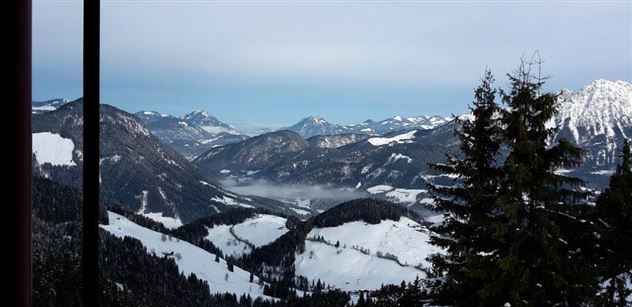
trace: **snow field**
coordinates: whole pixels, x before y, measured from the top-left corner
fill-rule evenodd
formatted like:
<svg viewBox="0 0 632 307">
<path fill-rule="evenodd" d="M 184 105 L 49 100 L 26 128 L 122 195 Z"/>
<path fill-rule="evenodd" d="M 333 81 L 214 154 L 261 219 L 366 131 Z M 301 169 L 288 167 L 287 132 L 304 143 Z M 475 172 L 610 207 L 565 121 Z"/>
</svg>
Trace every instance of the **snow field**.
<svg viewBox="0 0 632 307">
<path fill-rule="evenodd" d="M 424 273 L 414 266 L 428 267 L 428 263 L 425 259 L 428 255 L 441 251 L 429 243 L 429 235 L 421 225 L 410 219 L 401 216 L 400 221 L 384 220 L 374 225 L 359 221 L 347 223 L 337 227 L 315 228 L 308 234 L 308 238 L 323 237 L 328 243 L 307 240 L 305 252 L 297 255 L 295 260 L 296 274 L 315 280 L 320 279 L 326 283 L 341 289 L 350 291 L 361 290 L 378 289 L 382 284 L 399 283 L 403 280 L 410 281 L 414 280 L 417 276 L 424 277 Z M 397 257 L 397 261 L 378 257 L 378 252 L 384 256 L 388 254 Z M 339 242 L 339 248 L 335 247 L 336 242 Z"/>
<path fill-rule="evenodd" d="M 378 137 L 370 138 L 367 140 L 371 145 L 375 146 L 379 146 L 386 145 L 392 143 L 403 143 L 410 142 L 410 140 L 414 138 L 414 134 L 418 131 L 414 130 L 409 132 L 391 137 L 390 138 L 386 137 Z"/>
<path fill-rule="evenodd" d="M 222 250 L 225 255 L 233 255 L 237 257 L 250 253 L 252 250 L 249 244 L 258 247 L 271 243 L 288 231 L 285 225 L 286 219 L 278 216 L 263 214 L 259 214 L 253 218 L 248 219 L 241 223 L 234 225 L 216 225 L 212 228 L 207 228 L 209 233 L 206 239 Z"/>
<path fill-rule="evenodd" d="M 227 292 L 234 293 L 238 296 L 249 293 L 252 297 L 272 298 L 264 295 L 263 290 L 257 283 L 259 277 L 255 277 L 253 283 L 249 282 L 250 273 L 236 266 L 233 273 L 229 271 L 225 261 L 221 258 L 219 263 L 214 261 L 215 255 L 187 242 L 173 238 L 163 240 L 164 234 L 140 226 L 120 215 L 112 212 L 108 212 L 110 225 L 99 225 L 102 229 L 119 238 L 128 237 L 138 239 L 146 247 L 148 251 L 159 256 L 173 252 L 173 258 L 177 264 L 180 272 L 187 276 L 193 274 L 209 283 L 210 293 L 222 293 Z M 228 273 L 228 280 L 224 279 Z"/>
<path fill-rule="evenodd" d="M 71 139 L 63 138 L 59 134 L 48 132 L 32 133 L 32 149 L 39 164 L 50 164 L 54 166 L 77 166 L 73 159 L 74 142 Z"/>
</svg>

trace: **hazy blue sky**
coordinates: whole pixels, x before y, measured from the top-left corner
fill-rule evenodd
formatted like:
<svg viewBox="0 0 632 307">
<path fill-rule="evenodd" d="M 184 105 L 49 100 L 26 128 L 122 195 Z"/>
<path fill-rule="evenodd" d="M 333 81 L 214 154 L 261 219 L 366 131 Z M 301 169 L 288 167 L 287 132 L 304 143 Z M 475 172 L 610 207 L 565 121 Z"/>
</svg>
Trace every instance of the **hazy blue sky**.
<svg viewBox="0 0 632 307">
<path fill-rule="evenodd" d="M 103 1 L 102 10 L 102 101 L 130 111 L 153 110 L 180 115 L 195 109 L 206 109 L 224 121 L 236 124 L 279 126 L 292 123 L 307 115 L 318 114 L 332 122 L 345 123 L 402 115 L 463 113 L 472 99 L 472 91 L 485 68 L 490 67 L 496 73 L 499 87 L 507 84 L 504 74 L 516 67 L 522 54 L 539 50 L 545 60 L 544 72 L 553 75 L 548 88 L 557 90 L 563 87 L 575 90 L 597 78 L 632 80 L 632 4 L 628 2 L 479 2 L 457 1 L 448 3 L 426 2 L 268 2 L 244 1 L 237 3 L 200 1 Z M 33 65 L 34 77 L 33 98 L 39 100 L 57 97 L 76 98 L 81 96 L 81 2 L 36 0 L 34 4 Z"/>
</svg>

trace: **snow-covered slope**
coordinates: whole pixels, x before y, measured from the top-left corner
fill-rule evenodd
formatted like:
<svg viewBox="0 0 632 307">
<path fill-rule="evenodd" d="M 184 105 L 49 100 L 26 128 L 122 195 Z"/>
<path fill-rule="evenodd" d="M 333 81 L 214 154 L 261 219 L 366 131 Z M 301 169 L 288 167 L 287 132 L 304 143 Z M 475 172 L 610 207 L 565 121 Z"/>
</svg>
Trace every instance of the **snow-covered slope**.
<svg viewBox="0 0 632 307">
<path fill-rule="evenodd" d="M 310 116 L 303 119 L 297 123 L 291 126 L 283 129 L 285 130 L 289 130 L 297 133 L 304 138 L 309 138 L 318 135 L 329 135 L 350 133 L 349 129 L 341 125 L 335 124 L 330 123 L 323 118 L 319 116 Z"/>
<path fill-rule="evenodd" d="M 324 282 L 340 289 L 349 291 L 360 290 L 377 289 L 383 284 L 399 284 L 402 280 L 413 281 L 417 276 L 421 278 L 425 276 L 420 268 L 428 266 L 425 257 L 440 250 L 428 243 L 429 235 L 426 229 L 415 221 L 402 216 L 399 221 L 383 220 L 378 224 L 369 224 L 362 221 L 349 222 L 337 227 L 315 228 L 310 231 L 305 242 L 305 252 L 297 255 L 295 260 L 296 274 L 315 280 L 319 279 Z"/>
<path fill-rule="evenodd" d="M 559 112 L 555 118 L 555 122 L 549 123 L 559 129 L 555 139 L 567 138 L 588 151 L 585 161 L 579 171 L 581 173 L 596 175 L 609 175 L 619 160 L 618 155 L 623 139 L 632 137 L 632 84 L 625 81 L 613 81 L 598 79 L 574 93 L 569 90 L 563 90 L 560 96 Z"/>
<path fill-rule="evenodd" d="M 243 222 L 235 225 L 216 225 L 212 228 L 207 228 L 208 232 L 206 239 L 222 250 L 223 255 L 231 255 L 238 257 L 248 254 L 252 251 L 252 247 L 258 247 L 269 244 L 287 232 L 289 230 L 285 227 L 286 219 L 281 217 L 265 214 L 257 214 L 255 217 L 247 219 Z"/>
<path fill-rule="evenodd" d="M 560 96 L 561 100 L 559 112 L 556 118 L 556 123 L 560 129 L 568 129 L 572 136 L 574 141 L 582 145 L 599 136 L 603 136 L 606 141 L 611 140 L 618 135 L 625 137 L 631 137 L 624 131 L 632 126 L 632 84 L 624 81 L 612 81 L 599 79 L 582 88 L 575 94 L 565 89 Z"/>
<path fill-rule="evenodd" d="M 204 239 L 211 242 L 220 249 L 225 256 L 233 256 L 238 258 L 251 252 L 253 249 L 244 242 L 239 240 L 231 233 L 231 229 L 232 225 L 216 225 L 212 228 L 207 228 L 208 234 Z"/>
<path fill-rule="evenodd" d="M 404 133 L 400 134 L 390 137 L 378 137 L 370 138 L 367 140 L 371 145 L 376 146 L 380 146 L 389 144 L 394 143 L 399 143 L 399 144 L 408 142 L 412 142 L 411 140 L 413 139 L 415 134 L 418 130 L 414 130 Z"/>
<path fill-rule="evenodd" d="M 32 113 L 35 114 L 40 114 L 46 112 L 53 111 L 55 110 L 61 106 L 69 102 L 70 102 L 70 100 L 61 98 L 54 98 L 56 99 L 52 99 L 44 101 L 33 101 L 32 104 Z"/>
<path fill-rule="evenodd" d="M 369 136 L 365 134 L 350 133 L 352 134 L 345 134 L 323 135 L 316 135 L 306 140 L 312 146 L 318 148 L 338 148 L 343 146 L 361 141 L 367 139 Z"/>
<path fill-rule="evenodd" d="M 211 293 L 220 293 L 229 292 L 237 295 L 248 294 L 253 297 L 271 298 L 264 295 L 261 286 L 257 284 L 259 277 L 254 277 L 253 283 L 249 282 L 250 273 L 235 266 L 233 273 L 228 270 L 226 262 L 221 258 L 219 262 L 215 262 L 215 255 L 187 242 L 175 238 L 171 238 L 161 233 L 139 226 L 121 215 L 108 211 L 110 225 L 100 225 L 100 227 L 118 238 L 129 237 L 137 239 L 151 252 L 159 256 L 166 256 L 174 259 L 181 273 L 185 275 L 195 274 L 199 278 L 208 282 Z"/>
<path fill-rule="evenodd" d="M 240 134 L 236 129 L 229 125 L 220 121 L 216 118 L 207 112 L 203 110 L 197 110 L 192 112 L 181 117 L 181 119 L 189 123 L 200 127 L 209 133 L 214 134 L 225 132 L 232 134 Z"/>
<path fill-rule="evenodd" d="M 233 231 L 236 236 L 251 243 L 256 247 L 259 247 L 270 243 L 288 231 L 289 230 L 285 227 L 286 219 L 278 216 L 263 214 L 258 214 L 255 218 L 249 219 L 233 227 Z"/>
<path fill-rule="evenodd" d="M 73 152 L 75 147 L 73 141 L 70 139 L 61 137 L 60 134 L 48 132 L 32 133 L 32 150 L 38 163 L 43 164 L 47 163 L 56 166 L 75 166 L 76 164 L 73 160 Z"/>
</svg>

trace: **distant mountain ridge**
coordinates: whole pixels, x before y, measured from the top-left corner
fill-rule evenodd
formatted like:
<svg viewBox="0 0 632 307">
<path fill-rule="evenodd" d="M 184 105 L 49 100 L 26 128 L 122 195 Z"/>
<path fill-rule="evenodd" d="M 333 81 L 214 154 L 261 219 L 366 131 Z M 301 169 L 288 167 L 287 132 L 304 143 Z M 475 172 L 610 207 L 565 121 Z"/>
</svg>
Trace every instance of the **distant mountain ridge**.
<svg viewBox="0 0 632 307">
<path fill-rule="evenodd" d="M 263 147 L 249 148 L 245 142 L 228 145 L 248 153 L 253 157 L 266 156 L 269 163 L 258 162 L 254 165 L 253 160 L 231 160 L 230 155 L 221 154 L 226 148 L 219 147 L 201 156 L 194 162 L 207 174 L 214 174 L 223 169 L 232 170 L 234 175 L 238 172 L 256 172 L 253 177 L 279 183 L 302 184 L 315 184 L 345 188 L 359 188 L 364 189 L 379 185 L 387 185 L 392 188 L 425 189 L 427 180 L 441 180 L 448 184 L 451 179 L 436 177 L 441 175 L 427 168 L 428 163 L 444 163 L 446 154 L 456 155 L 459 151 L 457 141 L 452 132 L 457 127 L 452 120 L 445 123 L 440 119 L 435 119 L 435 129 L 407 129 L 394 131 L 378 136 L 368 136 L 348 141 L 340 146 L 313 146 L 318 138 L 327 138 L 332 136 L 314 136 L 308 140 L 308 146 L 297 146 L 278 155 Z M 632 85 L 624 81 L 596 80 L 574 93 L 567 90 L 561 91 L 559 112 L 548 125 L 559 129 L 552 141 L 566 138 L 587 150 L 584 163 L 577 170 L 558 170 L 586 180 L 589 187 L 600 189 L 605 186 L 618 160 L 618 151 L 624 139 L 632 137 Z M 390 122 L 404 122 L 404 118 L 392 118 Z M 315 121 L 320 125 L 327 125 L 323 119 Z M 294 138 L 298 138 L 300 131 L 295 133 Z M 262 139 L 272 135 L 261 135 Z M 368 127 L 376 123 L 367 123 Z"/>
<path fill-rule="evenodd" d="M 224 132 L 232 134 L 242 134 L 232 126 L 218 120 L 218 119 L 207 112 L 203 110 L 196 110 L 181 117 L 181 119 L 185 121 L 190 124 L 199 126 L 203 129 L 212 134 L 216 134 Z"/>
<path fill-rule="evenodd" d="M 190 160 L 213 147 L 241 141 L 249 138 L 231 126 L 218 120 L 207 112 L 202 110 L 197 110 L 182 116 L 178 117 L 153 111 L 141 111 L 134 114 L 145 123 L 152 133 L 164 143 L 172 147 Z"/>
<path fill-rule="evenodd" d="M 413 129 L 426 130 L 433 129 L 441 125 L 448 123 L 453 118 L 434 115 L 424 115 L 409 117 L 397 116 L 379 121 L 367 120 L 361 123 L 357 124 L 342 125 L 330 123 L 320 116 L 312 116 L 304 118 L 300 121 L 293 125 L 281 130 L 289 130 L 297 133 L 306 139 L 317 135 L 357 134 L 374 135 L 379 135 L 399 130 L 407 129 L 411 130 Z"/>
<path fill-rule="evenodd" d="M 67 103 L 71 101 L 70 100 L 62 98 L 53 98 L 55 99 L 51 99 L 43 101 L 32 101 L 32 113 L 35 114 L 40 114 L 46 112 L 53 111 Z"/>
</svg>

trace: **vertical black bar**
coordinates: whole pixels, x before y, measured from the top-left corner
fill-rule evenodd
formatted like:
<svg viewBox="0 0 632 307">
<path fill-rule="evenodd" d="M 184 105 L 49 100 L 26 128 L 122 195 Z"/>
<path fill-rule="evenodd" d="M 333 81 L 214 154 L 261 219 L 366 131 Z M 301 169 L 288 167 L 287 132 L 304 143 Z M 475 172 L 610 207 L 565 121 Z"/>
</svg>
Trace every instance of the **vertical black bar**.
<svg viewBox="0 0 632 307">
<path fill-rule="evenodd" d="M 98 306 L 98 247 L 99 195 L 99 136 L 100 72 L 99 68 L 100 22 L 100 0 L 84 0 L 83 53 L 83 115 L 84 119 L 83 152 L 83 244 L 82 265 L 83 275 L 83 306 Z"/>
<path fill-rule="evenodd" d="M 5 224 L 9 229 L 6 239 L 8 244 L 7 248 L 3 248 L 9 259 L 3 263 L 7 285 L 3 287 L 8 297 L 8 305 L 21 306 L 31 306 L 32 276 L 31 251 L 31 140 L 31 1 L 21 0 L 11 0 L 6 8 L 9 27 L 3 44 L 11 48 L 4 48 L 6 65 L 3 71 L 6 77 L 8 98 L 3 105 L 8 116 L 4 119 L 8 122 L 6 137 L 9 143 L 4 146 L 10 148 L 7 160 L 11 162 L 4 166 L 8 169 L 5 192 L 9 196 L 2 206 L 5 211 L 3 219 Z"/>
</svg>

